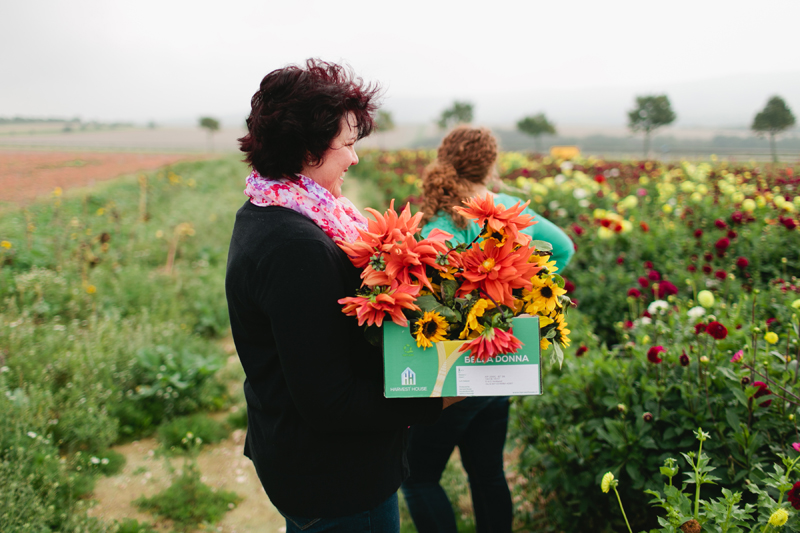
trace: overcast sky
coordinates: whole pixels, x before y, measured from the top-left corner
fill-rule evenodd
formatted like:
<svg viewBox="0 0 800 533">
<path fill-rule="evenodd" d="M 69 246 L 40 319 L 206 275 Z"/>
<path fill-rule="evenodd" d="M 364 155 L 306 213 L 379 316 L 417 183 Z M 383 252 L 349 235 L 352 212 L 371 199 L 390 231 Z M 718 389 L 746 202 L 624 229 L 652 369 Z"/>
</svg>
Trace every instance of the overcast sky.
<svg viewBox="0 0 800 533">
<path fill-rule="evenodd" d="M 724 110 L 732 107 L 730 122 L 746 120 L 774 93 L 781 93 L 798 115 L 800 105 L 800 64 L 797 26 L 800 15 L 799 0 L 689 0 L 469 1 L 407 0 L 402 2 L 289 0 L 135 0 L 3 0 L 0 7 L 0 116 L 79 117 L 83 119 L 148 121 L 195 120 L 197 116 L 244 117 L 261 78 L 271 70 L 314 56 L 349 63 L 363 78 L 379 81 L 385 89 L 385 104 L 399 122 L 428 120 L 455 98 L 475 102 L 477 118 L 485 122 L 513 120 L 512 114 L 543 111 L 564 122 L 622 121 L 635 93 L 674 90 L 673 105 L 684 122 L 725 121 Z M 733 91 L 725 98 L 707 94 L 712 86 Z"/>
</svg>

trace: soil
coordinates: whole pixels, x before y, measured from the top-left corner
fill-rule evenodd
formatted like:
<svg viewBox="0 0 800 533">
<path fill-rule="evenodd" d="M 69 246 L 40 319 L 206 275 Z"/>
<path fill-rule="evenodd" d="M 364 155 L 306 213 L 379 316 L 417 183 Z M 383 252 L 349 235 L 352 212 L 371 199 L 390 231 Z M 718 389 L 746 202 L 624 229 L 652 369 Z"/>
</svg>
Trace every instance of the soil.
<svg viewBox="0 0 800 533">
<path fill-rule="evenodd" d="M 76 187 L 90 186 L 97 182 L 114 178 L 126 174 L 157 169 L 181 161 L 199 159 L 204 156 L 195 154 L 115 153 L 80 151 L 73 152 L 25 151 L 0 149 L 0 204 L 17 205 L 29 203 L 38 197 L 51 195 L 55 188 L 59 187 L 63 190 Z"/>
<path fill-rule="evenodd" d="M 270 502 L 258 478 L 251 461 L 242 454 L 246 430 L 237 429 L 226 439 L 218 444 L 203 446 L 197 458 L 197 464 L 202 476 L 201 480 L 213 489 L 233 491 L 243 500 L 214 525 L 196 531 L 216 531 L 220 533 L 272 533 L 285 531 L 285 520 Z M 125 468 L 117 475 L 98 478 L 92 498 L 93 505 L 88 514 L 110 521 L 131 518 L 143 523 L 149 523 L 158 531 L 172 531 L 172 525 L 169 520 L 159 519 L 148 513 L 141 511 L 133 502 L 141 496 L 151 497 L 169 487 L 172 480 L 170 465 L 178 475 L 184 462 L 182 457 L 165 457 L 161 446 L 153 437 L 117 446 L 112 448 L 126 457 Z M 228 337 L 219 343 L 228 356 L 226 368 L 221 371 L 222 375 L 231 377 L 228 385 L 232 398 L 241 394 L 240 365 L 232 339 Z M 229 413 L 223 412 L 209 415 L 218 419 L 224 419 Z"/>
<path fill-rule="evenodd" d="M 270 533 L 286 531 L 284 519 L 270 503 L 259 481 L 251 462 L 242 454 L 245 430 L 235 430 L 229 438 L 218 444 L 204 447 L 197 459 L 203 482 L 213 488 L 233 491 L 244 499 L 235 508 L 227 513 L 222 520 L 206 530 L 228 533 Z M 169 487 L 171 480 L 167 459 L 178 472 L 184 459 L 177 457 L 165 458 L 159 451 L 159 444 L 153 439 L 145 439 L 113 448 L 126 456 L 127 462 L 123 471 L 114 476 L 98 478 L 93 497 L 96 502 L 88 514 L 109 521 L 132 517 L 142 523 L 150 523 L 158 531 L 172 531 L 172 526 L 168 520 L 160 520 L 138 509 L 133 501 L 142 496 L 150 497 Z"/>
</svg>

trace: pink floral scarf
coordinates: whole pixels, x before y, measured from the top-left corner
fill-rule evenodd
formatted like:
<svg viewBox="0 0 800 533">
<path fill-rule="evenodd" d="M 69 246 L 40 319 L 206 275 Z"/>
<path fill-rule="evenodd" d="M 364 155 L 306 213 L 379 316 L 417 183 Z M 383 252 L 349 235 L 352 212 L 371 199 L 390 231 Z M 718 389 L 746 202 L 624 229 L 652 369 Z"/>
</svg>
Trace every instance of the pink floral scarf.
<svg viewBox="0 0 800 533">
<path fill-rule="evenodd" d="M 301 174 L 297 174 L 299 180 L 276 179 L 264 178 L 254 169 L 247 179 L 244 194 L 250 198 L 250 202 L 257 206 L 282 206 L 293 210 L 309 218 L 338 244 L 344 242 L 354 242 L 359 236 L 358 229 L 367 230 L 367 220 L 349 200 L 343 196 L 338 198 L 310 178 Z"/>
</svg>

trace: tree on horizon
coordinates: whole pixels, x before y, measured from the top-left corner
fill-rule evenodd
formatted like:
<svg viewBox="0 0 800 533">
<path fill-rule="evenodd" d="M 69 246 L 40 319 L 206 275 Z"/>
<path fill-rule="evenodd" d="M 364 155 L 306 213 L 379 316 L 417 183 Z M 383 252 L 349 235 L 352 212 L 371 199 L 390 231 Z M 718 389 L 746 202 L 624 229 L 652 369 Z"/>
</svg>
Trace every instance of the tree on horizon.
<svg viewBox="0 0 800 533">
<path fill-rule="evenodd" d="M 648 158 L 650 147 L 651 135 L 653 131 L 661 127 L 673 123 L 677 117 L 671 107 L 670 101 L 666 95 L 636 96 L 636 107 L 632 110 L 628 112 L 628 126 L 631 131 L 635 133 L 640 131 L 644 133 L 644 158 Z"/>
<path fill-rule="evenodd" d="M 752 124 L 751 129 L 758 134 L 768 134 L 770 139 L 770 144 L 773 161 L 773 163 L 778 163 L 778 158 L 775 143 L 775 136 L 781 133 L 795 124 L 795 118 L 790 109 L 782 98 L 776 95 L 770 98 L 763 110 L 756 114 Z"/>
<path fill-rule="evenodd" d="M 218 120 L 210 117 L 201 117 L 199 120 L 199 125 L 200 127 L 208 130 L 209 151 L 213 153 L 213 137 L 214 133 L 220 129 L 220 124 Z"/>
<path fill-rule="evenodd" d="M 535 151 L 541 154 L 540 139 L 541 135 L 556 135 L 556 130 L 555 125 L 549 122 L 543 112 L 535 115 L 525 117 L 516 123 L 517 129 L 521 132 L 534 137 Z"/>
<path fill-rule="evenodd" d="M 461 123 L 470 123 L 473 119 L 473 111 L 474 107 L 472 103 L 464 101 L 454 101 L 453 105 L 443 111 L 437 123 L 440 129 L 444 130 L 453 125 Z"/>
</svg>

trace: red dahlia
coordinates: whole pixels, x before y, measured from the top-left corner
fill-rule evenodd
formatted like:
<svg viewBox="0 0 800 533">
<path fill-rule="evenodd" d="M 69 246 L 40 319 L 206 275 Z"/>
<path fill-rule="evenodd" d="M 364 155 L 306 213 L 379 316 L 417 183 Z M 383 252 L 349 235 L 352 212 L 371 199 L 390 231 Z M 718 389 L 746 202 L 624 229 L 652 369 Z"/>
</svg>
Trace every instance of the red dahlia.
<svg viewBox="0 0 800 533">
<path fill-rule="evenodd" d="M 662 358 L 657 354 L 666 352 L 663 346 L 654 346 L 649 349 L 647 353 L 647 358 L 650 362 L 654 364 L 658 364 L 662 362 Z"/>
<path fill-rule="evenodd" d="M 788 499 L 792 506 L 796 509 L 800 510 L 800 480 L 794 484 L 792 488 L 788 493 Z"/>
<path fill-rule="evenodd" d="M 726 338 L 728 333 L 727 329 L 724 325 L 717 321 L 711 321 L 706 327 L 706 332 L 716 340 L 721 340 Z"/>
</svg>

